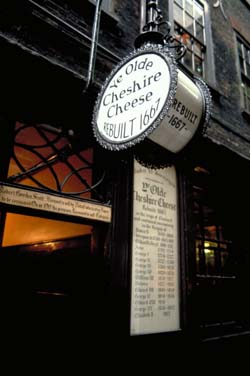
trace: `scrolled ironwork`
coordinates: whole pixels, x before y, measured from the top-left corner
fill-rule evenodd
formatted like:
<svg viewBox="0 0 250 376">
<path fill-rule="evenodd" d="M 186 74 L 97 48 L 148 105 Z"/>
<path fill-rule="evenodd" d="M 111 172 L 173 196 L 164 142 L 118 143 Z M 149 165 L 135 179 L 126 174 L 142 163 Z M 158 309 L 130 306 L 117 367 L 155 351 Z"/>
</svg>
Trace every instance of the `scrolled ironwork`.
<svg viewBox="0 0 250 376">
<path fill-rule="evenodd" d="M 164 41 L 165 46 L 166 46 L 170 49 L 174 49 L 175 58 L 176 60 L 180 60 L 185 54 L 187 50 L 187 47 L 177 39 L 170 34 L 170 30 L 168 30 L 168 33 L 164 35 L 163 41 Z"/>
<path fill-rule="evenodd" d="M 158 6 L 158 1 L 152 0 L 147 2 L 147 21 L 143 29 L 143 30 L 148 37 L 151 38 L 153 37 L 155 40 L 155 35 L 149 32 L 154 32 L 159 35 L 159 40 L 161 40 L 161 43 L 170 49 L 174 50 L 175 58 L 176 60 L 180 60 L 185 54 L 188 48 L 181 42 L 170 34 L 171 28 L 171 23 L 168 21 L 163 21 L 162 11 Z M 164 24 L 167 28 L 167 33 L 164 35 L 158 32 Z M 143 40 L 142 35 L 141 38 L 137 38 Z"/>
<path fill-rule="evenodd" d="M 76 150 L 72 141 L 75 133 L 71 130 L 66 132 L 56 128 L 42 124 L 24 124 L 17 127 L 15 134 L 14 148 L 12 156 L 13 160 L 20 171 L 13 174 L 7 178 L 7 182 L 16 183 L 22 185 L 23 179 L 29 179 L 38 187 L 43 190 L 54 193 L 59 193 L 68 196 L 79 196 L 89 192 L 93 193 L 97 200 L 104 202 L 104 197 L 97 189 L 103 182 L 107 173 L 103 170 L 94 182 L 88 182 L 87 174 L 93 170 L 93 162 L 88 160 L 83 154 L 84 150 Z M 30 160 L 36 161 L 30 166 L 26 166 L 19 154 L 18 149 L 31 154 Z M 38 174 L 44 170 L 49 172 L 53 182 L 53 187 L 45 182 L 39 179 Z M 79 190 L 75 191 L 66 191 L 65 186 L 73 176 L 78 182 Z M 36 132 L 39 137 L 39 143 L 35 143 L 34 140 L 29 141 L 23 136 L 32 132 Z M 58 173 L 56 167 L 59 163 L 64 164 L 68 173 L 62 177 Z M 70 160 L 71 157 L 77 157 L 79 166 L 75 167 Z M 84 175 L 86 172 L 86 178 Z"/>
</svg>

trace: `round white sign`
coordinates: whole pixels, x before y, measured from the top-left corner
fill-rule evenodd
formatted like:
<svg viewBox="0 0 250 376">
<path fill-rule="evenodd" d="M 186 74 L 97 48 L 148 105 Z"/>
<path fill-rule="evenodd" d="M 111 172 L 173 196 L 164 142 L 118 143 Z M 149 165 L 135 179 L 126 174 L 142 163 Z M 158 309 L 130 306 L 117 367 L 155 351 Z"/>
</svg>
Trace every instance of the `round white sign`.
<svg viewBox="0 0 250 376">
<path fill-rule="evenodd" d="M 111 73 L 98 97 L 95 109 L 93 122 L 95 135 L 100 143 L 105 147 L 112 150 L 117 150 L 129 147 L 142 140 L 156 128 L 165 115 L 172 103 L 176 88 L 177 75 L 175 65 L 170 57 L 164 54 L 161 47 L 157 48 L 146 48 L 135 51 Z"/>
</svg>

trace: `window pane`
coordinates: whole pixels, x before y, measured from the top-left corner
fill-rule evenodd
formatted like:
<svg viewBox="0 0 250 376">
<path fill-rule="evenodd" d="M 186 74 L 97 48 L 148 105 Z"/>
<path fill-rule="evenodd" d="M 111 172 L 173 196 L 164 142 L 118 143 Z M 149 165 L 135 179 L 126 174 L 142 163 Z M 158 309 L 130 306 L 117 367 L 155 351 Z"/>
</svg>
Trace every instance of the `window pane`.
<svg viewBox="0 0 250 376">
<path fill-rule="evenodd" d="M 201 59 L 196 56 L 195 57 L 195 71 L 198 75 L 202 76 L 203 74 L 203 63 L 202 59 Z"/>
<path fill-rule="evenodd" d="M 193 15 L 193 1 L 191 0 L 186 0 L 185 9 L 190 15 Z"/>
<path fill-rule="evenodd" d="M 185 15 L 185 25 L 184 25 L 188 32 L 192 34 L 194 34 L 193 19 L 193 18 L 186 14 Z"/>
<path fill-rule="evenodd" d="M 174 8 L 174 13 L 175 21 L 179 23 L 179 24 L 183 26 L 183 12 L 181 8 L 179 6 L 175 5 Z"/>
<path fill-rule="evenodd" d="M 239 58 L 240 64 L 241 72 L 244 73 L 244 61 L 242 57 Z"/>
<path fill-rule="evenodd" d="M 247 53 L 247 59 L 246 59 L 249 65 L 250 63 L 250 50 L 248 50 Z"/>
<path fill-rule="evenodd" d="M 196 250 L 196 270 L 197 274 L 201 274 L 202 273 L 201 271 L 200 262 L 201 264 L 200 258 L 201 260 L 199 248 L 197 245 Z"/>
<path fill-rule="evenodd" d="M 182 31 L 181 33 L 180 28 L 176 23 L 175 25 L 175 29 L 174 34 L 175 32 L 175 38 L 179 41 L 181 41 L 182 35 Z"/>
<path fill-rule="evenodd" d="M 246 92 L 248 97 L 250 97 L 250 84 L 246 83 Z"/>
<path fill-rule="evenodd" d="M 216 232 L 217 230 L 215 225 L 210 225 L 212 226 L 208 226 L 204 227 L 204 235 L 206 239 L 215 239 L 213 240 L 217 239 L 217 232 Z M 211 247 L 210 241 L 209 244 Z M 214 243 L 213 246 L 215 245 Z"/>
<path fill-rule="evenodd" d="M 196 240 L 196 272 L 199 274 L 206 274 L 205 259 L 205 255 L 204 250 L 202 245 L 202 241 L 198 240 Z"/>
<path fill-rule="evenodd" d="M 242 83 L 244 99 L 244 106 L 246 110 L 250 112 L 250 86 L 246 83 Z"/>
<path fill-rule="evenodd" d="M 246 65 L 246 74 L 250 79 L 250 66 L 247 62 Z"/>
<path fill-rule="evenodd" d="M 196 21 L 197 21 L 202 25 L 204 25 L 204 22 L 203 9 L 196 4 L 195 9 L 195 17 Z"/>
<path fill-rule="evenodd" d="M 247 105 L 246 106 L 247 111 L 250 112 L 250 98 L 248 98 L 250 97 L 246 98 Z"/>
<path fill-rule="evenodd" d="M 191 69 L 193 68 L 192 65 L 192 53 L 188 50 L 187 50 L 185 55 L 184 56 L 184 64 Z"/>
<path fill-rule="evenodd" d="M 182 7 L 183 9 L 183 0 L 175 0 L 175 4 L 176 3 Z"/>
<path fill-rule="evenodd" d="M 249 113 L 250 111 L 250 60 L 249 62 L 250 56 L 250 45 L 245 42 L 238 36 L 237 37 L 237 47 L 238 51 L 239 61 L 241 72 L 241 86 L 243 95 L 244 103 L 244 107 Z"/>
<path fill-rule="evenodd" d="M 196 55 L 200 57 L 202 57 L 203 53 L 201 52 L 203 52 L 203 48 L 199 43 L 195 42 L 194 43 L 193 49 L 195 54 Z"/>
<path fill-rule="evenodd" d="M 196 22 L 196 31 L 195 36 L 200 42 L 204 44 L 204 30 L 203 26 Z"/>
<path fill-rule="evenodd" d="M 188 33 L 184 33 L 182 36 L 182 43 L 186 45 L 189 50 L 192 50 L 193 46 L 193 41 L 191 37 Z"/>
<path fill-rule="evenodd" d="M 238 40 L 237 42 L 238 52 L 239 56 L 242 56 L 242 46 L 240 42 Z"/>
<path fill-rule="evenodd" d="M 180 31 L 180 29 L 178 25 L 175 25 L 175 36 L 177 40 L 184 44 L 191 50 L 192 50 L 192 40 L 191 36 L 187 33 L 183 32 L 185 31 Z"/>
<path fill-rule="evenodd" d="M 247 51 L 246 46 L 242 44 L 242 48 L 243 54 L 242 53 L 244 60 L 246 60 L 247 55 Z"/>
<path fill-rule="evenodd" d="M 215 274 L 215 254 L 214 250 L 205 248 L 207 249 L 204 250 L 205 254 L 205 256 L 206 264 L 207 274 Z"/>
</svg>

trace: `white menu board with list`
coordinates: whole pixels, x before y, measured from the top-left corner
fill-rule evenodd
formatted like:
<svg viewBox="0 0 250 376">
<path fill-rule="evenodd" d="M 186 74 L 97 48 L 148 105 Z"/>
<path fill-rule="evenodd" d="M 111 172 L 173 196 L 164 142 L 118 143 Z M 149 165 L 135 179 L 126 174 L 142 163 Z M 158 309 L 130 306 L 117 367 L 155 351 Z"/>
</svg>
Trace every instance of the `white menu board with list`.
<svg viewBox="0 0 250 376">
<path fill-rule="evenodd" d="M 131 314 L 130 331 L 132 335 L 166 332 L 180 330 L 179 303 L 179 266 L 178 253 L 179 247 L 178 234 L 177 180 L 175 167 L 173 166 L 162 169 L 149 169 L 134 161 L 134 183 L 133 216 L 132 257 L 131 300 Z"/>
</svg>

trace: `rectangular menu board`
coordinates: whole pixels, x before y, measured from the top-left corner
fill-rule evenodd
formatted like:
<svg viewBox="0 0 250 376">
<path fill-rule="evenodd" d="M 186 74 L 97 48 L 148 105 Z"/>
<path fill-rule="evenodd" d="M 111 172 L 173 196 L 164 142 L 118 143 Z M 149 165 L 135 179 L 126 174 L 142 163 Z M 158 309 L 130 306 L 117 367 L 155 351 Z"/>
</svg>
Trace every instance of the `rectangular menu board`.
<svg viewBox="0 0 250 376">
<path fill-rule="evenodd" d="M 133 216 L 132 255 L 131 300 L 131 313 L 130 334 L 134 335 L 175 331 L 180 329 L 179 298 L 179 267 L 178 252 L 179 248 L 178 235 L 177 178 L 174 166 L 162 169 L 149 169 L 134 161 L 134 183 Z"/>
</svg>

